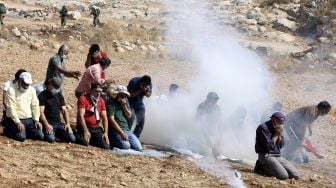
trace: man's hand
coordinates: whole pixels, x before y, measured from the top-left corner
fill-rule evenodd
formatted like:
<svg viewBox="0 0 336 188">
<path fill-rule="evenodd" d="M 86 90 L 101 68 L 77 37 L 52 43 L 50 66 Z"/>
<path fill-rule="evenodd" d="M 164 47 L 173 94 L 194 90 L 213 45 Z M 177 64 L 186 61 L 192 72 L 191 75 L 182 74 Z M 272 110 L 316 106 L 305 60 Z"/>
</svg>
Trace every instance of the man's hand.
<svg viewBox="0 0 336 188">
<path fill-rule="evenodd" d="M 81 72 L 79 71 L 75 71 L 72 73 L 72 77 L 76 78 L 78 81 L 80 76 L 81 76 Z"/>
<path fill-rule="evenodd" d="M 102 137 L 103 141 L 104 139 L 105 141 L 108 145 L 110 144 L 108 134 L 106 133 L 104 133 Z"/>
<path fill-rule="evenodd" d="M 275 135 L 280 136 L 282 135 L 283 129 L 283 125 L 281 125 L 276 127 L 275 128 Z"/>
<path fill-rule="evenodd" d="M 127 141 L 128 141 L 128 136 L 124 131 L 121 135 L 124 140 Z"/>
<path fill-rule="evenodd" d="M 126 98 L 122 98 L 120 101 L 121 105 L 126 105 L 126 101 L 127 103 Z"/>
<path fill-rule="evenodd" d="M 43 128 L 42 124 L 40 122 L 36 121 L 35 124 L 35 128 L 42 130 Z"/>
<path fill-rule="evenodd" d="M 72 128 L 71 128 L 70 124 L 68 124 L 66 125 L 65 126 L 66 133 L 67 131 L 69 134 L 73 134 Z"/>
<path fill-rule="evenodd" d="M 91 136 L 90 132 L 87 130 L 85 130 L 84 133 L 84 139 L 89 143 Z"/>
<path fill-rule="evenodd" d="M 19 132 L 21 132 L 25 131 L 25 127 L 23 123 L 20 122 L 17 124 Z"/>
<path fill-rule="evenodd" d="M 53 131 L 53 127 L 49 124 L 47 125 L 46 125 L 45 129 L 46 127 L 46 132 L 47 134 L 51 134 Z"/>
</svg>

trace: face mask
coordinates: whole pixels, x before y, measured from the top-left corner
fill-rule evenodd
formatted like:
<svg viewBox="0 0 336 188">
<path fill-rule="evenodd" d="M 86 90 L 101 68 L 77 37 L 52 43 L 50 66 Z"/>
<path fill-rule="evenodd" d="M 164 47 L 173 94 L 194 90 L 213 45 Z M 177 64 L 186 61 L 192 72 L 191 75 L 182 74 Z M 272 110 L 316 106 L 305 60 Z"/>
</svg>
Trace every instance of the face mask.
<svg viewBox="0 0 336 188">
<path fill-rule="evenodd" d="M 19 87 L 19 90 L 22 92 L 26 92 L 28 88 L 26 89 L 22 87 Z"/>
<path fill-rule="evenodd" d="M 68 59 L 68 55 L 61 55 L 61 58 L 64 59 Z"/>
<path fill-rule="evenodd" d="M 56 89 L 54 88 L 50 91 L 52 95 L 55 95 L 59 93 L 60 91 L 60 89 Z"/>
<path fill-rule="evenodd" d="M 90 95 L 91 100 L 94 100 L 92 101 L 97 102 L 98 101 L 98 97 L 97 99 L 94 95 Z"/>
</svg>

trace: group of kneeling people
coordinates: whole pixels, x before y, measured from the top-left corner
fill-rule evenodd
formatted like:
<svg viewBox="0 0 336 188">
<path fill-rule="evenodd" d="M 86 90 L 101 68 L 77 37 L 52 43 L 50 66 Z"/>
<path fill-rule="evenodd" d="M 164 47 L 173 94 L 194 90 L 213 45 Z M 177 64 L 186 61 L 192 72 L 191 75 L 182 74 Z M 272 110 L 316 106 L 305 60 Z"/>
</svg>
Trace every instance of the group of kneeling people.
<svg viewBox="0 0 336 188">
<path fill-rule="evenodd" d="M 121 85 L 108 88 L 105 96 L 102 96 L 103 89 L 101 84 L 97 82 L 92 83 L 89 91 L 84 95 L 80 96 L 77 102 L 77 127 L 73 130 L 71 129 L 69 116 L 61 88 L 62 80 L 56 77 L 47 80 L 45 90 L 37 96 L 35 89 L 31 86 L 32 82 L 31 74 L 20 69 L 16 74 L 14 80 L 7 84 L 6 92 L 4 97 L 5 111 L 1 124 L 4 126 L 4 134 L 8 137 L 19 141 L 23 141 L 27 138 L 38 140 L 45 140 L 52 143 L 57 139 L 64 142 L 72 142 L 87 146 L 91 145 L 105 149 L 109 149 L 115 147 L 123 149 L 133 149 L 139 151 L 143 150 L 141 144 L 137 136 L 135 136 L 131 130 L 130 121 L 132 113 L 128 99 L 131 96 L 126 87 Z M 64 124 L 61 120 L 60 114 L 63 114 Z"/>
</svg>

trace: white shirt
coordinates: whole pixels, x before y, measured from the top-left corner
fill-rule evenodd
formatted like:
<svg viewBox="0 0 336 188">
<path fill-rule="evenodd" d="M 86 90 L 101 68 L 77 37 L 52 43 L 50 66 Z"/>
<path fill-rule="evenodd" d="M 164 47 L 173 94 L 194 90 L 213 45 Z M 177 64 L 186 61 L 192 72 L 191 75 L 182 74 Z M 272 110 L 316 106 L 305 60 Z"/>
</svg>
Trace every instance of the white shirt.
<svg viewBox="0 0 336 188">
<path fill-rule="evenodd" d="M 13 80 L 11 80 L 7 81 L 4 85 L 3 90 L 6 91 L 11 87 L 15 86 L 14 85 Z"/>
</svg>

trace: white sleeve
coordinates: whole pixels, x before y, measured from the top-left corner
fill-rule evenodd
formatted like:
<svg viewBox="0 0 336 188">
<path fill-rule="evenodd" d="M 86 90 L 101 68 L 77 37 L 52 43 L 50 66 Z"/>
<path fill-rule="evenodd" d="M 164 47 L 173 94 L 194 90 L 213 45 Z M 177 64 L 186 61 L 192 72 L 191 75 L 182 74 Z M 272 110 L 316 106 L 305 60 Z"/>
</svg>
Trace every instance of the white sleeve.
<svg viewBox="0 0 336 188">
<path fill-rule="evenodd" d="M 5 91 L 6 91 L 10 88 L 12 84 L 10 82 L 12 81 L 8 81 L 4 84 L 3 89 Z"/>
</svg>

